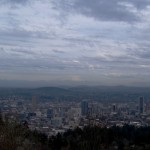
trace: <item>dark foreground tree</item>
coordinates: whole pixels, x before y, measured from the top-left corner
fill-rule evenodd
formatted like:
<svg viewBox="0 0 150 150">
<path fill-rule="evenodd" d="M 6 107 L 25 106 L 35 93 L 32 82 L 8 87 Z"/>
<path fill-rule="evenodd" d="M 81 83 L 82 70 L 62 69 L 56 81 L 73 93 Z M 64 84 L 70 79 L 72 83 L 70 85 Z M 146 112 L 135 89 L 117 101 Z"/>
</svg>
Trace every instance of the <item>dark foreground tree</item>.
<svg viewBox="0 0 150 150">
<path fill-rule="evenodd" d="M 137 128 L 133 126 L 126 125 L 122 127 L 117 127 L 115 126 L 110 128 L 90 127 L 84 127 L 83 129 L 77 128 L 73 130 L 69 130 L 61 135 L 60 133 L 55 136 L 48 137 L 44 134 L 37 131 L 30 131 L 26 126 L 15 123 L 4 122 L 0 119 L 0 150 L 150 150 L 150 127 L 143 127 Z"/>
</svg>

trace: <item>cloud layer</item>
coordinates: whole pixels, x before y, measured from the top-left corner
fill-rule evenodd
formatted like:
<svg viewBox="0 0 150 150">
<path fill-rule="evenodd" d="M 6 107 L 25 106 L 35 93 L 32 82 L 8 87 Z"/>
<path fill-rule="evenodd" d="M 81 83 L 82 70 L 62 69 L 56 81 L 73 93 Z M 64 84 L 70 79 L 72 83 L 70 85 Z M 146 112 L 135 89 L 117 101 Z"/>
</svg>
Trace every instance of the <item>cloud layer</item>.
<svg viewBox="0 0 150 150">
<path fill-rule="evenodd" d="M 121 2 L 118 0 L 92 0 L 66 0 L 62 1 L 46 0 L 35 0 L 31 1 L 27 0 L 0 0 L 0 80 L 23 80 L 36 81 L 40 80 L 49 81 L 57 81 L 57 85 L 60 81 L 66 84 L 70 84 L 75 83 L 80 84 L 84 84 L 127 85 L 138 85 L 139 83 L 148 86 L 150 69 L 150 56 L 149 43 L 150 37 L 149 33 L 150 29 L 149 25 L 150 21 L 149 17 L 150 13 L 150 0 L 122 0 Z"/>
</svg>

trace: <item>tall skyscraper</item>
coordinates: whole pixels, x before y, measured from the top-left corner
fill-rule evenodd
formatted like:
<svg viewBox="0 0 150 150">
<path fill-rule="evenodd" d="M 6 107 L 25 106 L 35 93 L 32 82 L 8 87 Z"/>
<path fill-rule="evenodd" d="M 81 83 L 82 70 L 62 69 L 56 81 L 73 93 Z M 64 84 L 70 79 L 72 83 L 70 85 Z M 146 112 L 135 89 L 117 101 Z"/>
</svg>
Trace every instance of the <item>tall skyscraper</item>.
<svg viewBox="0 0 150 150">
<path fill-rule="evenodd" d="M 37 107 L 37 97 L 36 96 L 32 96 L 32 110 L 35 111 Z"/>
<path fill-rule="evenodd" d="M 113 112 L 116 112 L 116 106 L 117 105 L 113 104 Z"/>
<path fill-rule="evenodd" d="M 54 116 L 54 110 L 51 108 L 50 107 L 47 111 L 47 118 L 48 118 L 52 119 Z"/>
<path fill-rule="evenodd" d="M 89 110 L 88 105 L 88 101 L 87 100 L 83 100 L 81 103 L 81 115 L 83 116 L 87 116 L 88 114 L 88 108 Z"/>
<path fill-rule="evenodd" d="M 139 100 L 139 112 L 140 114 L 144 113 L 144 97 L 140 97 Z"/>
</svg>

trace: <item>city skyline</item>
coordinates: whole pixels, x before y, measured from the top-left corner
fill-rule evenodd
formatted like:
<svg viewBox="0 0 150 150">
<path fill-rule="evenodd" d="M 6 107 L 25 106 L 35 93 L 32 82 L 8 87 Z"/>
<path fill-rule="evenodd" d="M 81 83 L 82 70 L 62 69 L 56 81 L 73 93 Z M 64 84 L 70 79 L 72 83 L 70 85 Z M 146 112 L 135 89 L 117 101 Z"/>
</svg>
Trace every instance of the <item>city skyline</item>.
<svg viewBox="0 0 150 150">
<path fill-rule="evenodd" d="M 137 0 L 122 0 L 121 2 L 118 0 L 92 0 L 94 1 L 86 0 L 63 0 L 65 1 L 57 0 L 35 0 L 31 1 L 27 0 L 0 0 L 0 82 L 1 86 L 40 86 L 63 85 L 107 85 L 114 86 L 118 85 L 133 86 L 150 86 L 150 81 L 149 77 L 150 69 L 150 59 L 149 42 L 150 38 L 149 34 L 150 28 L 149 26 L 150 22 L 149 18 L 150 10 L 150 0 L 145 0 L 141 1 Z"/>
</svg>

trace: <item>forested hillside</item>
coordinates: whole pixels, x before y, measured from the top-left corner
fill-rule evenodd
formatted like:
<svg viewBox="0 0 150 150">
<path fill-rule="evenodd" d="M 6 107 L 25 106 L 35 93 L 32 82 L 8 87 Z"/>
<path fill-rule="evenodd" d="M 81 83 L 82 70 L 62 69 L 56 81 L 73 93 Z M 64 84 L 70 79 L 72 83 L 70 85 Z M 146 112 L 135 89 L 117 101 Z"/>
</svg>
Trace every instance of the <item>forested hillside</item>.
<svg viewBox="0 0 150 150">
<path fill-rule="evenodd" d="M 51 87 L 33 88 L 35 89 L 29 88 L 0 88 L 0 98 L 6 98 L 6 99 L 10 97 L 20 97 L 24 99 L 31 100 L 32 98 L 32 96 L 37 96 L 39 100 L 44 101 L 53 101 L 57 100 L 64 101 L 80 101 L 84 99 L 90 99 L 95 101 L 104 102 L 130 102 L 137 101 L 137 99 L 141 96 L 143 96 L 146 102 L 150 100 L 150 88 L 146 87 L 134 87 L 114 86 L 111 87 L 107 86 L 80 86 L 78 87 L 71 87 L 65 88 L 55 87 Z"/>
<path fill-rule="evenodd" d="M 26 123 L 19 124 L 17 123 L 12 123 L 4 122 L 0 119 L 0 150 L 127 150 L 131 149 L 134 150 L 149 150 L 150 148 L 150 127 L 143 127 L 137 128 L 133 126 L 116 127 L 115 126 L 111 128 L 89 127 L 84 127 L 83 129 L 77 128 L 74 130 L 69 130 L 62 134 L 57 134 L 56 136 L 52 136 L 48 138 L 45 134 L 40 133 L 36 131 L 30 131 Z"/>
</svg>

